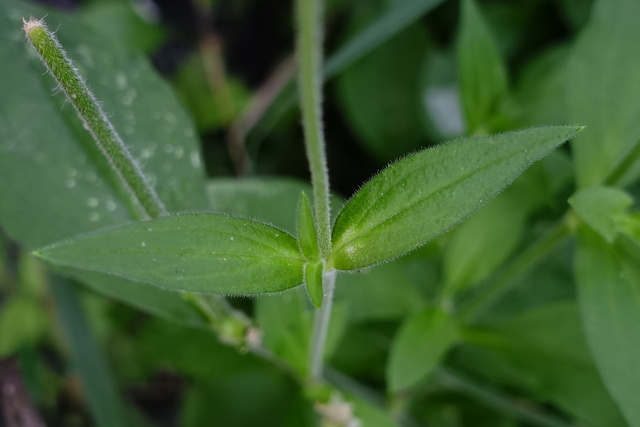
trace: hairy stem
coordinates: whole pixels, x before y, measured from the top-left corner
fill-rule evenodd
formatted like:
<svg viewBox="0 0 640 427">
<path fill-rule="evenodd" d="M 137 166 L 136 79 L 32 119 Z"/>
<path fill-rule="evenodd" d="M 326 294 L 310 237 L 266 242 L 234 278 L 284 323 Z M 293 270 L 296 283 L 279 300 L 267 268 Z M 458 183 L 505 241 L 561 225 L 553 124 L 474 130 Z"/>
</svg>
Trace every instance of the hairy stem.
<svg viewBox="0 0 640 427">
<path fill-rule="evenodd" d="M 296 7 L 298 31 L 296 43 L 298 66 L 298 80 L 307 158 L 309 162 L 314 199 L 315 220 L 320 254 L 325 263 L 331 254 L 331 227 L 328 173 L 321 113 L 322 93 L 321 89 L 322 79 L 322 32 L 323 0 L 296 0 Z M 323 360 L 327 331 L 330 321 L 336 273 L 330 267 L 323 275 L 324 304 L 315 312 L 313 330 L 310 346 L 309 375 L 312 379 L 321 380 L 322 376 Z"/>
<path fill-rule="evenodd" d="M 310 349 L 309 364 L 309 377 L 319 381 L 323 376 L 323 362 L 329 325 L 330 322 L 336 276 L 336 271 L 324 273 L 323 278 L 324 301 L 321 307 L 315 313 Z"/>
<path fill-rule="evenodd" d="M 24 22 L 23 28 L 26 36 L 53 77 L 83 122 L 86 128 L 121 180 L 130 196 L 130 200 L 137 210 L 142 212 L 145 218 L 153 218 L 166 214 L 166 209 L 126 146 L 108 119 L 95 97 L 82 78 L 53 33 L 47 27 L 43 21 L 33 18 Z"/>
<path fill-rule="evenodd" d="M 321 92 L 322 36 L 321 26 L 322 10 L 322 0 L 297 0 L 297 19 L 298 23 L 297 54 L 299 72 L 298 77 L 306 151 L 310 167 L 314 199 L 314 207 L 319 239 L 320 252 L 323 259 L 328 259 L 331 249 L 331 234 L 329 192 L 329 183 L 321 113 L 322 96 Z"/>
</svg>

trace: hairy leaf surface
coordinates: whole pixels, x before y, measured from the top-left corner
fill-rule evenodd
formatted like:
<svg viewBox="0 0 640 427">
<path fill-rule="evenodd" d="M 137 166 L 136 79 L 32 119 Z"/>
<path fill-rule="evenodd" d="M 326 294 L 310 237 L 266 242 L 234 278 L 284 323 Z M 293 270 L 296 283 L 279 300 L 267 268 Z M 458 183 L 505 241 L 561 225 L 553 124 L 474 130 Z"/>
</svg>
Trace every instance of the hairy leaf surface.
<svg viewBox="0 0 640 427">
<path fill-rule="evenodd" d="M 575 135 L 581 128 L 574 126 L 537 128 L 487 137 L 462 139 L 414 154 L 390 165 L 361 188 L 346 205 L 337 217 L 333 232 L 333 266 L 341 270 L 352 270 L 369 266 L 394 258 L 418 247 L 448 230 L 478 209 L 532 163 Z"/>
<path fill-rule="evenodd" d="M 245 219 L 212 214 L 184 214 L 166 217 L 152 221 L 135 223 L 100 231 L 47 247 L 37 252 L 39 256 L 56 265 L 106 273 L 132 280 L 148 283 L 170 290 L 224 294 L 245 295 L 282 291 L 300 285 L 302 281 L 302 261 L 295 239 L 283 231 L 264 224 Z"/>
</svg>

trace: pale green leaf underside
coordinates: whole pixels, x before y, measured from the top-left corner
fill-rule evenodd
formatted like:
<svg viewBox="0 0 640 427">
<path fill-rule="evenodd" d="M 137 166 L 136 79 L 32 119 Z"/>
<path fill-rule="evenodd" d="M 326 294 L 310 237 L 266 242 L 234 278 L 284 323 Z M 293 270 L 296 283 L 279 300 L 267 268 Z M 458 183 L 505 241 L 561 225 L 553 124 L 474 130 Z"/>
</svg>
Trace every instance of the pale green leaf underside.
<svg viewBox="0 0 640 427">
<path fill-rule="evenodd" d="M 640 371 L 637 364 L 640 359 L 640 343 L 638 329 L 640 322 L 640 248 L 624 238 L 618 239 L 614 245 L 609 244 L 599 235 L 586 227 L 581 230 L 575 262 L 575 273 L 578 285 L 580 307 L 586 338 L 599 371 L 606 386 L 631 426 L 640 426 L 640 407 L 638 403 L 637 392 L 640 388 Z"/>
<path fill-rule="evenodd" d="M 418 247 L 448 230 L 471 214 L 508 184 L 528 166 L 576 134 L 582 128 L 575 126 L 560 126 L 531 129 L 482 138 L 465 138 L 414 154 L 391 165 L 364 185 L 346 205 L 337 217 L 333 232 L 334 251 L 332 261 L 334 267 L 341 270 L 351 270 L 365 267 L 394 258 Z"/>
<path fill-rule="evenodd" d="M 282 291 L 302 284 L 302 261 L 295 239 L 286 233 L 273 227 L 246 219 L 229 217 L 215 214 L 183 214 L 170 216 L 152 221 L 135 223 L 99 231 L 49 246 L 37 252 L 39 256 L 56 265 L 84 270 L 96 271 L 158 286 L 169 290 L 221 294 L 246 295 Z"/>
</svg>

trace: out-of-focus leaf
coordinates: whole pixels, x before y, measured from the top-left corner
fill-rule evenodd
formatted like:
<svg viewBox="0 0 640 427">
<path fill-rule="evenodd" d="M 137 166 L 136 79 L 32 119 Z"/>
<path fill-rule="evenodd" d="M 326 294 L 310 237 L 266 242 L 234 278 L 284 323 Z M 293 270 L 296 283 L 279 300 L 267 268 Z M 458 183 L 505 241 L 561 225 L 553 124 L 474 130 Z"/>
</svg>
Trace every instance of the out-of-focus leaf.
<svg viewBox="0 0 640 427">
<path fill-rule="evenodd" d="M 376 268 L 352 274 L 338 274 L 335 295 L 336 301 L 345 301 L 348 305 L 348 318 L 350 322 L 369 322 L 401 319 L 425 307 L 426 301 L 425 295 L 419 290 L 427 283 L 436 283 L 439 279 L 436 274 L 434 262 L 412 254 L 394 262 L 385 264 Z M 412 276 L 413 271 L 417 277 Z"/>
<path fill-rule="evenodd" d="M 472 217 L 453 232 L 447 244 L 444 256 L 444 276 L 447 292 L 455 294 L 469 285 L 483 279 L 500 265 L 511 253 L 515 248 L 521 236 L 525 223 L 527 211 L 522 209 L 519 196 L 508 190 L 498 196 L 481 209 Z"/>
<path fill-rule="evenodd" d="M 247 217 L 272 224 L 285 230 L 293 235 L 296 231 L 295 221 L 299 198 L 302 191 L 311 194 L 311 186 L 303 181 L 287 178 L 261 177 L 257 178 L 230 179 L 226 178 L 213 179 L 208 181 L 206 188 L 210 208 L 218 212 Z M 331 199 L 332 211 L 336 212 L 343 202 L 339 197 L 332 196 Z"/>
<path fill-rule="evenodd" d="M 573 28 L 579 28 L 586 24 L 592 7 L 595 0 L 560 0 L 559 3 L 570 24 L 571 24 Z"/>
<path fill-rule="evenodd" d="M 621 237 L 612 245 L 599 235 L 586 227 L 581 228 L 575 262 L 575 273 L 577 281 L 581 315 L 589 347 L 605 384 L 631 426 L 640 426 L 640 407 L 637 403 L 636 392 L 640 387 L 640 370 L 636 367 L 640 356 L 640 341 L 638 331 L 640 320 L 640 247 Z"/>
<path fill-rule="evenodd" d="M 626 425 L 621 415 L 606 390 L 590 356 L 583 336 L 576 305 L 572 302 L 559 302 L 523 312 L 514 317 L 498 323 L 485 325 L 462 333 L 461 337 L 485 350 L 470 353 L 470 359 L 465 359 L 466 368 L 472 367 L 480 375 L 489 377 L 496 382 L 500 382 L 526 390 L 539 400 L 551 402 L 590 425 L 622 427 Z"/>
<path fill-rule="evenodd" d="M 380 16 L 327 59 L 324 69 L 324 78 L 328 79 L 338 74 L 374 50 L 382 44 L 396 35 L 405 28 L 416 22 L 427 13 L 445 1 L 443 0 L 402 0 L 393 2 L 393 5 L 383 12 Z M 252 130 L 253 139 L 258 139 L 264 136 L 284 114 L 293 106 L 297 99 L 295 86 L 291 84 L 284 89 Z"/>
<path fill-rule="evenodd" d="M 219 99 L 215 99 L 222 93 L 214 93 L 206 74 L 205 67 L 201 56 L 193 55 L 183 63 L 173 79 L 178 95 L 192 115 L 198 129 L 202 131 L 210 131 L 229 125 L 224 121 L 230 119 L 223 116 L 230 114 L 237 115 L 242 111 L 250 97 L 250 92 L 241 82 L 231 77 L 225 79 L 226 87 L 220 91 L 228 91 L 229 98 L 223 102 L 229 101 L 230 105 L 224 106 L 230 110 L 221 113 Z"/>
<path fill-rule="evenodd" d="M 507 86 L 507 72 L 500 53 L 476 5 L 474 0 L 462 0 L 461 21 L 457 47 L 459 75 L 462 101 L 468 134 L 481 133 L 486 133 L 486 126 L 492 118 L 499 100 L 505 93 Z"/>
<path fill-rule="evenodd" d="M 560 45 L 544 51 L 525 65 L 515 86 L 514 100 L 518 107 L 519 123 L 524 126 L 560 125 L 567 122 L 567 114 L 565 105 L 564 90 L 566 68 L 568 49 L 566 45 Z"/>
<path fill-rule="evenodd" d="M 343 110 L 347 119 L 369 151 L 381 159 L 387 161 L 417 148 L 423 145 L 421 95 L 420 90 L 422 61 L 429 48 L 428 38 L 424 30 L 418 26 L 411 26 L 353 65 L 340 76 L 337 87 Z M 372 3 L 361 3 L 370 7 Z"/>
<path fill-rule="evenodd" d="M 448 230 L 475 211 L 517 176 L 532 163 L 548 153 L 578 132 L 580 127 L 559 127 L 537 128 L 488 137 L 463 139 L 422 151 L 399 161 L 389 166 L 363 186 L 347 203 L 336 220 L 333 232 L 333 266 L 340 270 L 352 270 L 369 266 L 397 257 L 422 245 Z"/>
<path fill-rule="evenodd" d="M 447 51 L 438 51 L 431 49 L 424 58 L 422 66 L 420 94 L 422 106 L 422 111 L 426 112 L 423 117 L 425 131 L 432 141 L 438 141 L 462 136 L 464 132 L 464 121 L 458 85 L 455 77 L 456 62 L 453 52 Z"/>
<path fill-rule="evenodd" d="M 308 360 L 308 346 L 312 322 L 312 313 L 308 308 L 308 298 L 303 290 L 298 289 L 278 295 L 258 297 L 255 301 L 255 316 L 257 325 L 264 333 L 263 343 L 275 354 L 283 359 L 299 373 L 306 372 Z"/>
<path fill-rule="evenodd" d="M 36 300 L 23 296 L 18 295 L 3 302 L 0 306 L 0 357 L 7 357 L 18 352 L 19 349 L 25 345 L 35 344 L 40 337 L 44 334 L 47 328 L 48 321 L 42 309 Z"/>
<path fill-rule="evenodd" d="M 308 298 L 304 289 L 297 289 L 277 295 L 262 296 L 256 299 L 256 323 L 264 333 L 264 342 L 266 347 L 289 364 L 297 372 L 303 377 L 306 375 L 308 366 L 308 355 L 313 315 Z M 346 319 L 345 308 L 339 304 L 334 304 L 325 351 L 325 356 L 331 356 L 343 332 Z"/>
<path fill-rule="evenodd" d="M 117 42 L 130 49 L 151 53 L 162 42 L 164 35 L 161 27 L 146 20 L 135 11 L 133 3 L 125 2 L 94 2 L 81 9 L 79 17 L 84 23 L 98 33 L 113 41 Z"/>
<path fill-rule="evenodd" d="M 387 377 L 390 389 L 394 391 L 398 391 L 414 385 L 432 372 L 450 347 L 456 338 L 457 327 L 453 318 L 448 315 L 440 309 L 429 308 L 408 318 L 401 327 L 395 339 L 391 349 L 389 364 L 387 370 Z"/>
<path fill-rule="evenodd" d="M 285 232 L 264 224 L 245 219 L 212 214 L 180 214 L 149 221 L 139 222 L 111 228 L 88 234 L 43 248 L 36 253 L 54 265 L 109 274 L 175 291 L 200 292 L 237 295 L 246 295 L 282 291 L 302 284 L 302 270 L 303 262 L 295 239 Z"/>
<path fill-rule="evenodd" d="M 129 145 L 132 153 L 144 166 L 144 171 L 169 210 L 192 210 L 206 208 L 203 187 L 203 172 L 198 142 L 192 127 L 169 88 L 157 76 L 144 58 L 113 45 L 71 19 L 21 1 L 8 0 L 0 2 L 0 58 L 3 76 L 0 83 L 0 223 L 9 235 L 26 247 L 31 249 L 89 231 L 131 220 L 125 204 L 128 195 L 122 193 L 97 148 L 61 95 L 53 94 L 54 83 L 25 41 L 21 31 L 23 17 L 47 15 L 49 26 L 57 29 L 57 35 L 97 96 L 115 126 Z M 117 298 L 152 312 L 185 312 L 189 310 L 179 296 L 157 290 L 155 298 L 140 298 L 146 286 L 121 281 Z M 90 283 L 94 289 L 114 295 L 109 283 L 98 281 Z M 153 305 L 162 300 L 162 309 Z"/>
<path fill-rule="evenodd" d="M 306 413 L 311 411 L 297 394 L 293 384 L 281 376 L 271 372 L 249 371 L 240 373 L 228 378 L 212 379 L 196 382 L 186 394 L 182 410 L 182 420 L 180 424 L 186 427 L 199 427 L 211 424 L 214 419 L 216 425 L 221 425 L 239 427 L 250 427 L 262 425 L 311 427 L 313 424 L 308 423 Z M 298 424 L 290 424 L 292 417 Z"/>
<path fill-rule="evenodd" d="M 621 190 L 614 188 L 596 186 L 580 190 L 568 200 L 570 204 L 583 221 L 603 236 L 609 243 L 613 243 L 615 237 L 620 228 L 620 222 L 626 217 L 627 211 L 633 203 L 633 199 L 628 194 Z"/>
<path fill-rule="evenodd" d="M 640 15 L 640 2 L 633 0 L 597 0 L 594 6 L 590 22 L 582 33 L 571 54 L 566 75 L 566 84 L 569 120 L 587 126 L 588 130 L 578 137 L 572 145 L 578 185 L 584 187 L 602 183 L 608 175 L 640 140 L 640 70 L 640 44 L 634 41 L 640 39 L 640 27 L 637 20 Z M 637 167 L 626 179 L 637 177 L 639 171 Z"/>
<path fill-rule="evenodd" d="M 72 367 L 78 371 L 94 422 L 100 427 L 118 427 L 130 425 L 126 415 L 125 407 L 116 385 L 113 374 L 109 368 L 103 352 L 89 327 L 88 319 L 80 302 L 73 284 L 66 279 L 53 277 L 51 283 L 51 292 L 54 298 L 62 329 L 69 346 Z"/>
<path fill-rule="evenodd" d="M 361 426 L 390 427 L 400 427 L 400 424 L 393 419 L 387 411 L 382 408 L 377 407 L 358 396 L 347 394 L 347 399 L 354 404 L 354 414 L 357 419 L 361 421 Z"/>
<path fill-rule="evenodd" d="M 94 271 L 82 270 L 68 268 L 62 270 L 67 274 L 74 277 L 93 290 L 102 294 L 122 301 L 132 306 L 152 314 L 184 324 L 202 327 L 206 325 L 206 320 L 196 308 L 179 294 L 153 286 L 111 275 Z"/>
</svg>

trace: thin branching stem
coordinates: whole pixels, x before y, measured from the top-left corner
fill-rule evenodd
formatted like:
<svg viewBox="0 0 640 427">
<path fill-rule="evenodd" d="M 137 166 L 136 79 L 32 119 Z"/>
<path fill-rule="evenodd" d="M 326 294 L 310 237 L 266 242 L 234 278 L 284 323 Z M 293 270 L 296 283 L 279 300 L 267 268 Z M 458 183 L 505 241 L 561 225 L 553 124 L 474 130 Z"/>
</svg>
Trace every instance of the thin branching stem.
<svg viewBox="0 0 640 427">
<path fill-rule="evenodd" d="M 166 209 L 143 173 L 138 163 L 133 157 L 105 114 L 97 100 L 87 85 L 55 36 L 47 27 L 42 20 L 32 18 L 24 23 L 23 28 L 27 38 L 33 46 L 44 64 L 65 94 L 68 101 L 74 108 L 97 145 L 121 180 L 130 197 L 130 201 L 137 212 L 141 212 L 143 218 L 154 218 L 166 214 Z"/>
</svg>

